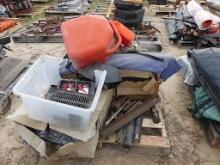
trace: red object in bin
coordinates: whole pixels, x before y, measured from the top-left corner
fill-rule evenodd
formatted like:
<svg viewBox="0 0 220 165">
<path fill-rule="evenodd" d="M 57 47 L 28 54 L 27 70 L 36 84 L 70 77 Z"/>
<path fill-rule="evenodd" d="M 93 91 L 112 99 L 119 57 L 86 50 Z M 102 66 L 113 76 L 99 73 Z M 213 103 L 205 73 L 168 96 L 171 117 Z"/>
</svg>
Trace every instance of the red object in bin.
<svg viewBox="0 0 220 165">
<path fill-rule="evenodd" d="M 87 66 L 98 61 L 99 62 L 105 62 L 106 58 L 113 53 L 116 52 L 121 44 L 121 37 L 117 29 L 114 24 L 110 23 L 104 16 L 91 15 L 87 15 L 68 21 L 64 22 L 61 27 L 64 42 L 68 55 L 72 61 L 77 67 L 82 68 Z"/>
<path fill-rule="evenodd" d="M 122 44 L 126 46 L 129 46 L 130 43 L 135 40 L 135 36 L 134 32 L 133 32 L 121 23 L 119 21 L 113 20 L 115 21 L 109 21 L 114 24 L 121 36 L 122 40 Z"/>
</svg>

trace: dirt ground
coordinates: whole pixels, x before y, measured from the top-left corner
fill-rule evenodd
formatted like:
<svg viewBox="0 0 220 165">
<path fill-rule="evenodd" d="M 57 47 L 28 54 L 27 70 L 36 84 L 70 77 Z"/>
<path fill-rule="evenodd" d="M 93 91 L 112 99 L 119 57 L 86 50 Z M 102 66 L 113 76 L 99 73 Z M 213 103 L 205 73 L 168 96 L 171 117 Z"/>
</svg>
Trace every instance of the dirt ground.
<svg viewBox="0 0 220 165">
<path fill-rule="evenodd" d="M 186 87 L 183 82 L 183 79 L 180 74 L 176 74 L 161 85 L 160 91 L 164 104 L 164 110 L 167 130 L 171 146 L 171 151 L 168 156 L 160 157 L 127 153 L 119 151 L 117 149 L 110 147 L 106 147 L 97 150 L 96 155 L 94 160 L 87 160 L 83 159 L 59 161 L 48 161 L 41 159 L 35 151 L 29 147 L 24 145 L 19 142 L 15 127 L 16 124 L 6 119 L 5 116 L 14 112 L 21 103 L 20 99 L 14 96 L 13 97 L 13 103 L 10 111 L 4 116 L 0 117 L 0 133 L 1 137 L 0 144 L 0 165 L 33 165 L 37 164 L 42 165 L 91 165 L 122 165 L 120 164 L 129 165 L 220 165 L 220 150 L 212 148 L 207 143 L 204 133 L 203 128 L 197 120 L 193 119 L 191 114 L 187 109 L 191 104 L 191 99 Z M 33 61 L 41 55 L 47 55 L 60 57 L 64 56 L 65 52 L 63 44 L 17 44 L 13 43 L 9 46 L 15 50 L 7 55 L 25 58 L 29 58 Z M 186 54 L 186 49 L 179 49 L 169 43 L 163 20 L 158 17 L 151 17 L 151 19 L 161 32 L 161 38 L 163 45 L 163 51 L 168 54 L 172 55 L 176 57 Z"/>
</svg>

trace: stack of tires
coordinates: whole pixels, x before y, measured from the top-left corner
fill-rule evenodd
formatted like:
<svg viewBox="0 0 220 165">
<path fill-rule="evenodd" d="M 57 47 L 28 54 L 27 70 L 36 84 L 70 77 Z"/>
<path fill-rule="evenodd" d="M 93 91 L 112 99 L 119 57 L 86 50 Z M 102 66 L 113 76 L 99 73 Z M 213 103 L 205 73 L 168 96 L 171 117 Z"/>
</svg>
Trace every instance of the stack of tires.
<svg viewBox="0 0 220 165">
<path fill-rule="evenodd" d="M 128 27 L 136 27 L 142 23 L 144 15 L 145 9 L 143 7 L 143 3 L 134 3 L 130 1 L 129 2 L 127 1 L 119 0 L 115 0 L 115 8 L 116 6 L 115 15 L 115 19 L 119 21 Z"/>
</svg>

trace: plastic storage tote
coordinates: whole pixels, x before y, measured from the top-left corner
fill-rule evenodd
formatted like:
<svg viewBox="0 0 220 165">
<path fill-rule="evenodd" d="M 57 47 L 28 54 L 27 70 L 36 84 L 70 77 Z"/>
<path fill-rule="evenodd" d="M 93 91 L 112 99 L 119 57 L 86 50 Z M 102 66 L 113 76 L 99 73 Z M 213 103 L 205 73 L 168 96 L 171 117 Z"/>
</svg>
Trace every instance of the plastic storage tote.
<svg viewBox="0 0 220 165">
<path fill-rule="evenodd" d="M 67 128 L 73 130 L 82 132 L 87 130 L 90 123 L 90 119 L 92 114 L 96 109 L 100 96 L 105 79 L 106 75 L 106 71 L 95 71 L 96 89 L 95 95 L 92 102 L 90 108 L 86 109 L 72 106 L 57 102 L 51 101 L 44 98 L 46 94 L 51 85 L 58 85 L 58 83 L 61 78 L 59 74 L 59 69 L 62 59 L 54 58 L 55 57 L 44 56 L 37 60 L 31 67 L 22 77 L 14 87 L 13 90 L 14 94 L 19 95 L 22 99 L 22 101 L 27 111 L 29 117 L 36 120 L 42 121 L 59 126 L 60 127 Z"/>
</svg>

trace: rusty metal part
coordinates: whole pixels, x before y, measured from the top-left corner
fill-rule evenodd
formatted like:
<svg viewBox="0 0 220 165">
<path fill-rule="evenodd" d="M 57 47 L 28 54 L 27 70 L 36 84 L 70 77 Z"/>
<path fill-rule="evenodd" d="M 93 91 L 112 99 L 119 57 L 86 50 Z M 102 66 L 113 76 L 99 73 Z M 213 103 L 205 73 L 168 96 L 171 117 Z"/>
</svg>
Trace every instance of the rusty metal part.
<svg viewBox="0 0 220 165">
<path fill-rule="evenodd" d="M 152 118 L 154 123 L 159 123 L 161 120 L 157 109 L 156 108 L 152 108 L 151 113 L 152 111 Z"/>
<path fill-rule="evenodd" d="M 127 100 L 114 114 L 106 121 L 105 125 L 108 125 L 111 121 L 112 123 L 112 119 L 113 121 L 123 109 L 130 101 L 131 100 Z"/>
<path fill-rule="evenodd" d="M 39 20 L 39 21 L 32 24 L 33 25 L 27 28 L 27 29 L 20 33 L 23 35 L 27 35 L 31 34 L 38 35 L 52 35 L 56 33 L 61 33 L 61 25 L 64 20 L 62 17 L 50 17 L 45 19 Z"/>
<path fill-rule="evenodd" d="M 157 28 L 152 25 L 150 24 L 152 23 L 146 23 L 148 24 L 143 24 L 139 26 L 136 32 L 136 35 L 142 35 L 146 36 L 150 39 L 154 39 L 157 38 L 157 33 L 161 33 L 160 32 Z"/>
<path fill-rule="evenodd" d="M 12 27 L 13 27 L 18 23 L 14 20 L 1 20 L 0 23 L 0 32 L 2 32 L 11 28 Z"/>
<path fill-rule="evenodd" d="M 139 116 L 139 117 L 135 119 L 134 129 L 133 138 L 133 143 L 137 144 L 140 143 L 141 132 L 143 119 L 143 115 Z"/>
<path fill-rule="evenodd" d="M 135 121 L 133 120 L 130 122 L 129 123 L 125 128 L 125 134 L 123 144 L 124 147 L 129 148 L 131 147 L 133 141 L 133 137 L 134 129 Z"/>
</svg>

